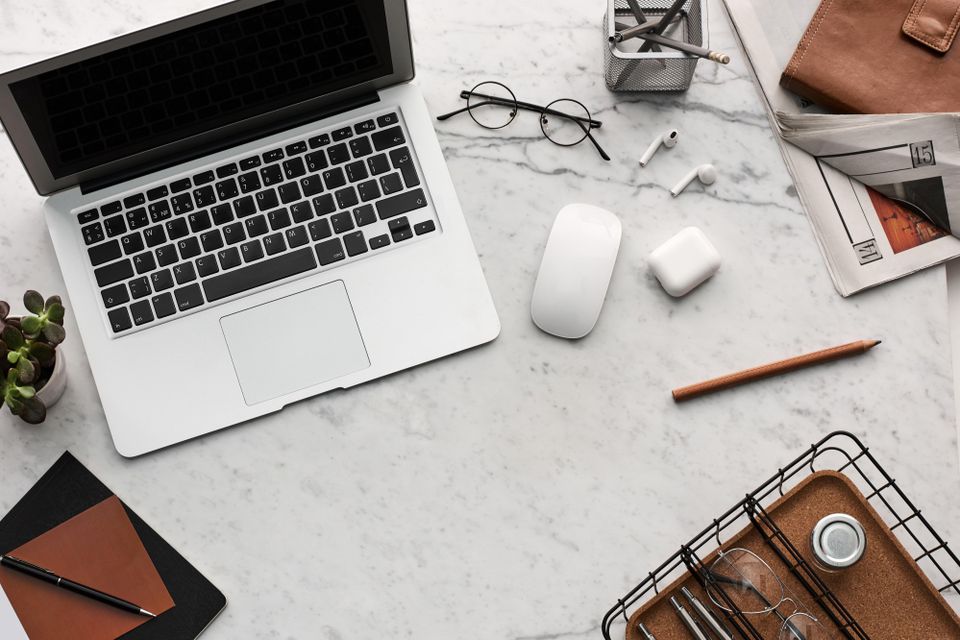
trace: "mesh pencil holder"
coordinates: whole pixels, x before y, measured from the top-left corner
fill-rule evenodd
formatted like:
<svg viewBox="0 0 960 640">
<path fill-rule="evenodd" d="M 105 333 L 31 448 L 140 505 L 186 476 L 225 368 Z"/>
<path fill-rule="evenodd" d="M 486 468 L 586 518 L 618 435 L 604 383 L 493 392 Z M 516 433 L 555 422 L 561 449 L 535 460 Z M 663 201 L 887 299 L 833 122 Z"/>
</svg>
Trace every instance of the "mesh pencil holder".
<svg viewBox="0 0 960 640">
<path fill-rule="evenodd" d="M 617 22 L 635 25 L 636 21 L 627 0 L 609 0 L 603 23 L 604 70 L 607 87 L 612 91 L 625 92 L 677 92 L 687 90 L 691 84 L 699 57 L 665 47 L 658 51 L 637 52 L 644 41 L 638 37 L 618 43 L 612 41 Z M 684 5 L 675 24 L 670 25 L 663 35 L 706 48 L 709 44 L 706 0 L 688 0 Z M 641 0 L 641 8 L 648 20 L 659 18 L 673 4 L 672 0 Z"/>
</svg>

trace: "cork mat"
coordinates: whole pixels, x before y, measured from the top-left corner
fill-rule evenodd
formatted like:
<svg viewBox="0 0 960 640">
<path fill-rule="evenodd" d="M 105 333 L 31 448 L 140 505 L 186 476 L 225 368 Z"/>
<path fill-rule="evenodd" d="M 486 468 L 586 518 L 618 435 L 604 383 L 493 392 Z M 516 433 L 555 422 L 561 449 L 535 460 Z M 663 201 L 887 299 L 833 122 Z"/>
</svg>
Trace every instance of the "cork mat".
<svg viewBox="0 0 960 640">
<path fill-rule="evenodd" d="M 833 471 L 821 471 L 811 475 L 768 508 L 767 512 L 806 560 L 812 562 L 809 540 L 813 527 L 820 518 L 836 512 L 848 513 L 861 522 L 867 534 L 867 546 L 863 559 L 856 565 L 839 573 L 817 572 L 872 640 L 903 640 L 960 638 L 960 619 L 932 584 L 863 495 L 844 474 Z M 680 621 L 669 602 L 672 595 L 692 614 L 692 609 L 679 591 L 685 585 L 703 602 L 719 614 L 693 576 L 685 574 L 634 613 L 627 626 L 626 640 L 644 640 L 636 625 L 641 621 L 658 640 L 688 640 L 692 637 Z M 765 560 L 797 599 L 838 639 L 844 636 L 763 540 L 750 524 L 724 545 L 725 549 L 740 547 L 749 549 Z M 764 638 L 776 638 L 781 625 L 775 616 L 748 616 L 751 623 Z M 717 554 L 713 553 L 703 561 L 709 566 Z M 783 613 L 790 613 L 790 604 L 784 604 Z"/>
</svg>

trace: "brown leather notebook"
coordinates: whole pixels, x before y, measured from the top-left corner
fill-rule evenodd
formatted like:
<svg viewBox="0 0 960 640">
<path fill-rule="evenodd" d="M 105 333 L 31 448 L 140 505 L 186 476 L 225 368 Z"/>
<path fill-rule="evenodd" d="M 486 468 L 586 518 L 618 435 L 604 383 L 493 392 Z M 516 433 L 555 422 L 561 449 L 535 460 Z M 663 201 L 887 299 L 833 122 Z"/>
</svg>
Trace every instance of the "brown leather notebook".
<svg viewBox="0 0 960 640">
<path fill-rule="evenodd" d="M 132 602 L 158 615 L 173 608 L 174 603 L 119 499 L 114 495 L 10 552 L 10 555 L 41 566 L 80 583 Z M 0 583 L 30 640 L 112 640 L 151 620 L 64 590 L 0 566 Z"/>
<path fill-rule="evenodd" d="M 823 0 L 781 77 L 781 87 L 823 106 L 843 113 L 899 113 L 960 111 L 960 44 L 954 43 L 960 23 L 960 0 Z"/>
</svg>

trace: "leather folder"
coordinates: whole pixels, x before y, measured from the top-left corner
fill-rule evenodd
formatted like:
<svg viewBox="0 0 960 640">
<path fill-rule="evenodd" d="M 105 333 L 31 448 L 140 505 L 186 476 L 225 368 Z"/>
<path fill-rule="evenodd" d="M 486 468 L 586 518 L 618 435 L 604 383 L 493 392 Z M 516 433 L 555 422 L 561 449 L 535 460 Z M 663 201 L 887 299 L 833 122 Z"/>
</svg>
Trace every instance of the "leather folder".
<svg viewBox="0 0 960 640">
<path fill-rule="evenodd" d="M 960 111 L 960 48 L 955 42 L 960 22 L 960 0 L 823 0 L 780 79 L 782 87 L 827 108 L 844 113 L 899 113 Z"/>
</svg>

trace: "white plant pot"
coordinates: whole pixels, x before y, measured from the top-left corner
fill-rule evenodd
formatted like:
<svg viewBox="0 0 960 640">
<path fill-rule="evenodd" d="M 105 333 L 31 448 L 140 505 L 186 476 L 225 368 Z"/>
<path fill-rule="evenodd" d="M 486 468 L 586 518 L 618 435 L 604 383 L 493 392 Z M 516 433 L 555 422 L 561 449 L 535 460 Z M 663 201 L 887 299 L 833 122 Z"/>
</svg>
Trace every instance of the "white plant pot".
<svg viewBox="0 0 960 640">
<path fill-rule="evenodd" d="M 65 361 L 65 354 L 63 349 L 58 349 L 56 353 L 56 359 L 52 374 L 45 386 L 37 392 L 36 397 L 41 400 L 48 409 L 55 405 L 58 402 L 66 388 L 67 382 L 67 369 Z"/>
</svg>

